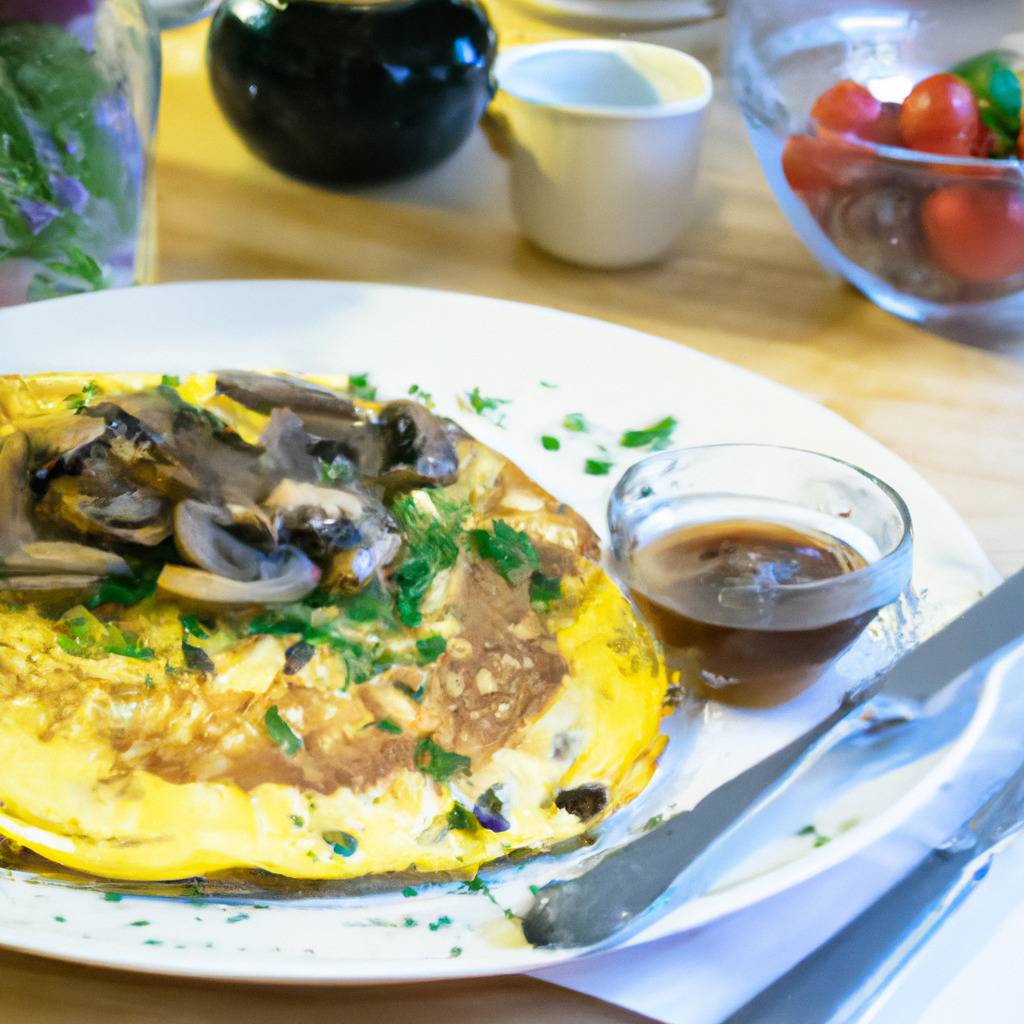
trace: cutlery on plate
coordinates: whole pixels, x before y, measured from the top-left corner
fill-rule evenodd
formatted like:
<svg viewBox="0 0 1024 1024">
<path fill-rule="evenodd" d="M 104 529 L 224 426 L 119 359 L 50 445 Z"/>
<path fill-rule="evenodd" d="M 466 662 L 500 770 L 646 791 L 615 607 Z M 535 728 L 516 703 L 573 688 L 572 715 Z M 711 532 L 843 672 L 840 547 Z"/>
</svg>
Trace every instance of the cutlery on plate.
<svg viewBox="0 0 1024 1024">
<path fill-rule="evenodd" d="M 524 935 L 535 946 L 582 947 L 598 945 L 641 925 L 645 913 L 671 889 L 677 890 L 689 880 L 696 896 L 700 886 L 693 884 L 694 864 L 712 857 L 716 843 L 759 810 L 798 770 L 841 741 L 882 725 L 937 712 L 943 703 L 956 697 L 954 683 L 968 670 L 1024 635 L 1024 570 L 1011 577 L 922 644 L 903 655 L 879 680 L 848 697 L 831 715 L 793 741 L 708 794 L 690 810 L 677 815 L 645 835 L 605 855 L 580 876 L 554 881 L 541 888 L 523 919 Z M 879 694 L 875 717 L 862 714 L 863 703 Z"/>
<path fill-rule="evenodd" d="M 852 1024 L 860 1019 L 891 986 L 916 953 L 986 876 L 994 857 L 1014 841 L 1024 824 L 1024 764 L 1020 767 L 950 839 L 932 852 L 911 872 L 829 940 L 726 1019 L 725 1024 L 803 1024 L 808 1021 L 828 1021 L 832 1024 Z"/>
</svg>

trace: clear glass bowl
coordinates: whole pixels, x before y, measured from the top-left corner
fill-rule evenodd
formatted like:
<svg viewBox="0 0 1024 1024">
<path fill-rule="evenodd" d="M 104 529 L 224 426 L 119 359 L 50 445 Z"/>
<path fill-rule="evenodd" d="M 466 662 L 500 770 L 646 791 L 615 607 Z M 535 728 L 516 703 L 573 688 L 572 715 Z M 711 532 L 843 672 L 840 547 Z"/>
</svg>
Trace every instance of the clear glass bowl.
<svg viewBox="0 0 1024 1024">
<path fill-rule="evenodd" d="M 724 702 L 771 706 L 804 690 L 863 632 L 879 610 L 897 600 L 911 583 L 914 534 L 909 511 L 897 491 L 871 474 L 839 459 L 804 450 L 756 444 L 725 444 L 660 452 L 641 460 L 624 475 L 611 496 L 608 513 L 614 568 L 663 643 L 670 667 L 682 670 L 684 686 Z M 761 573 L 746 563 L 742 550 L 723 563 L 721 553 L 701 552 L 700 561 L 713 554 L 712 570 L 688 571 L 682 588 L 659 549 L 654 572 L 650 555 L 638 555 L 648 545 L 676 531 L 716 523 L 774 523 L 801 533 L 836 539 L 859 556 L 852 571 L 807 582 L 786 582 L 786 572 Z M 734 577 L 723 572 L 723 566 L 737 566 Z"/>
<path fill-rule="evenodd" d="M 837 145 L 820 153 L 832 185 L 814 192 L 794 192 L 782 172 L 782 155 L 789 137 L 809 131 L 809 111 L 815 99 L 832 84 L 849 77 L 869 87 L 879 100 L 901 102 L 918 81 L 977 53 L 998 48 L 1007 36 L 1024 28 L 1023 0 L 900 0 L 770 0 L 735 0 L 730 9 L 730 59 L 733 87 L 761 163 L 778 201 L 801 238 L 823 265 L 840 274 L 881 307 L 904 318 L 956 334 L 997 336 L 1008 331 L 1018 334 L 1024 313 L 1024 271 L 996 278 L 954 272 L 936 256 L 923 228 L 922 209 L 929 197 L 945 187 L 979 189 L 995 194 L 995 204 L 1024 202 L 1024 175 L 1019 161 L 943 157 L 866 143 L 853 148 Z"/>
</svg>

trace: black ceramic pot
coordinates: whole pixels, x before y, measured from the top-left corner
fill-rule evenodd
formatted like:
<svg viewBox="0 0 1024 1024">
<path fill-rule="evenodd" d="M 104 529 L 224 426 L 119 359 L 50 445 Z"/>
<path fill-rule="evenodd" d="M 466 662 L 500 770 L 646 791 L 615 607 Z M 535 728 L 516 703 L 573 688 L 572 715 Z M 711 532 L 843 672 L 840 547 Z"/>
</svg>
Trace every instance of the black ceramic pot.
<svg viewBox="0 0 1024 1024">
<path fill-rule="evenodd" d="M 225 114 L 255 154 L 287 174 L 331 186 L 379 181 L 416 173 L 436 165 L 460 147 L 478 122 L 492 93 L 490 73 L 496 47 L 495 33 L 477 0 L 383 0 L 361 4 L 312 0 L 272 4 L 266 0 L 225 0 L 214 19 L 209 38 L 208 62 L 214 93 Z"/>
</svg>

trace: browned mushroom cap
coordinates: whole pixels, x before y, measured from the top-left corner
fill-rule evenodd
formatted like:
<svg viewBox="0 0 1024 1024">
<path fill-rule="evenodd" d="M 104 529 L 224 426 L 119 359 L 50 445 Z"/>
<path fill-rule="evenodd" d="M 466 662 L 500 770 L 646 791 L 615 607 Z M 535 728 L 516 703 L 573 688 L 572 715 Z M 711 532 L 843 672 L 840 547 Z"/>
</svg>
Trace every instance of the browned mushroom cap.
<svg viewBox="0 0 1024 1024">
<path fill-rule="evenodd" d="M 29 442 L 26 434 L 18 432 L 8 436 L 0 449 L 0 554 L 9 554 L 34 538 L 29 517 L 29 505 L 30 497 L 28 488 Z"/>
<path fill-rule="evenodd" d="M 259 580 L 263 558 L 260 552 L 231 533 L 229 528 L 236 525 L 231 511 L 226 507 L 188 499 L 178 504 L 174 511 L 174 532 L 176 545 L 182 556 L 190 563 L 217 577 L 244 582 Z"/>
<path fill-rule="evenodd" d="M 281 547 L 272 555 L 261 560 L 259 577 L 254 581 L 231 579 L 203 570 L 174 565 L 165 566 L 158 580 L 158 588 L 164 593 L 200 604 L 231 605 L 237 606 L 263 604 L 288 603 L 300 600 L 315 589 L 320 579 L 320 571 L 302 552 L 290 547 Z"/>
<path fill-rule="evenodd" d="M 402 542 L 395 522 L 377 497 L 354 486 L 328 487 L 284 479 L 265 502 L 265 507 L 276 517 L 280 537 L 300 548 L 325 567 L 327 585 L 344 589 L 358 589 L 378 570 L 390 563 L 398 553 Z"/>
<path fill-rule="evenodd" d="M 389 403 L 383 407 L 377 419 L 385 439 L 385 464 L 382 468 L 381 480 L 389 487 L 412 488 L 422 486 L 445 486 L 456 482 L 459 467 L 457 451 L 448 434 L 444 422 L 417 401 L 400 400 Z"/>
<path fill-rule="evenodd" d="M 261 414 L 269 414 L 275 409 L 289 409 L 304 419 L 308 416 L 317 419 L 352 421 L 359 419 L 357 409 L 348 397 L 332 389 L 284 374 L 268 374 L 236 370 L 217 371 L 217 391 Z"/>
</svg>

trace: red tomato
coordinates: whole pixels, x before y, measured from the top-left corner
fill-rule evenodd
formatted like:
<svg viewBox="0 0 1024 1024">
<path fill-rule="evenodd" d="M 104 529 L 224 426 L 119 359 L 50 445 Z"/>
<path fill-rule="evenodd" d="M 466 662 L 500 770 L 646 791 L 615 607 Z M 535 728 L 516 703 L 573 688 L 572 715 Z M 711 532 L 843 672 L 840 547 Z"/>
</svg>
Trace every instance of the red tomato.
<svg viewBox="0 0 1024 1024">
<path fill-rule="evenodd" d="M 882 104 L 880 113 L 877 119 L 859 133 L 862 138 L 868 141 L 883 145 L 898 147 L 903 145 L 900 127 L 901 105 L 897 103 L 886 102 Z"/>
<path fill-rule="evenodd" d="M 1022 129 L 1018 137 L 1017 144 L 1017 158 L 1024 161 L 1024 126 Z"/>
<path fill-rule="evenodd" d="M 946 155 L 970 155 L 978 148 L 982 125 L 976 99 L 967 84 L 957 76 L 947 73 L 940 73 L 930 77 L 917 84 L 903 103 L 900 119 L 900 129 L 904 145 L 914 150 Z"/>
<path fill-rule="evenodd" d="M 782 157 L 783 172 L 790 187 L 799 192 L 811 192 L 848 186 L 861 176 L 864 166 L 872 158 L 863 146 L 858 146 L 838 136 L 820 136 L 794 135 L 787 140 Z"/>
<path fill-rule="evenodd" d="M 881 117 L 882 103 L 873 96 L 867 88 L 851 80 L 844 80 L 831 87 L 820 95 L 811 109 L 811 116 L 819 126 L 830 131 L 867 137 L 865 133 Z"/>
<path fill-rule="evenodd" d="M 978 184 L 943 186 L 925 200 L 922 210 L 923 229 L 935 261 L 946 270 L 967 282 L 993 282 L 1024 272 L 1024 196 L 1017 190 L 1003 186 L 986 186 Z"/>
</svg>

